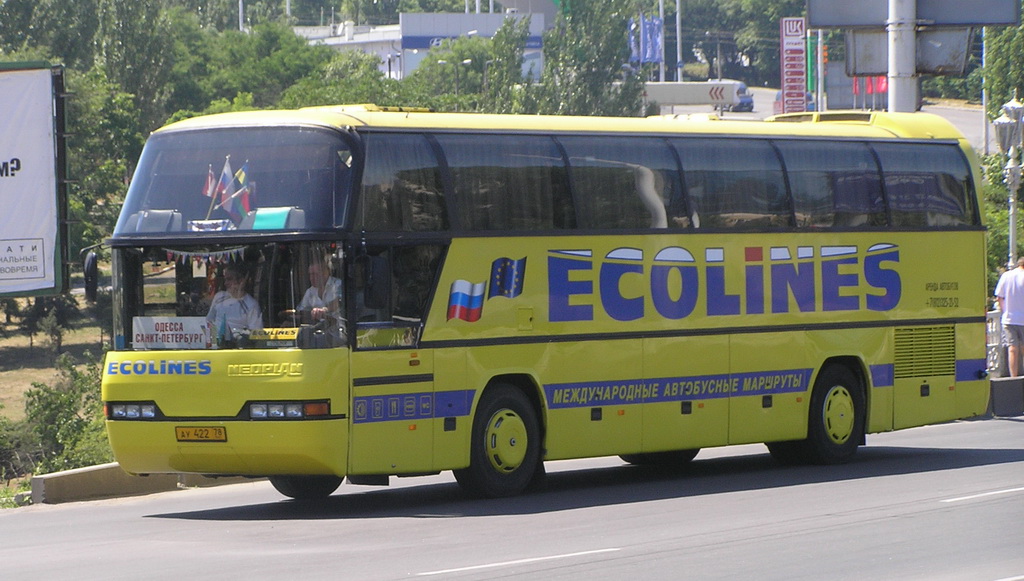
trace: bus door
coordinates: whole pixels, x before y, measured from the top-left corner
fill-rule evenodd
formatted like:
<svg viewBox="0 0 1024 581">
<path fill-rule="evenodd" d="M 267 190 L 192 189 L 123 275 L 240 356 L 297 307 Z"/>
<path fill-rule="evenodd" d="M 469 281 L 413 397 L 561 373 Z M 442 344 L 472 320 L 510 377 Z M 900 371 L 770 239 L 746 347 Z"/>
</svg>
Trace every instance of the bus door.
<svg viewBox="0 0 1024 581">
<path fill-rule="evenodd" d="M 348 316 L 355 317 L 351 356 L 352 418 L 349 458 L 349 473 L 370 475 L 424 472 L 432 470 L 435 405 L 433 352 L 418 348 L 427 299 L 433 279 L 432 270 L 441 250 L 438 246 L 414 246 L 371 250 L 357 257 L 350 268 L 349 287 L 353 292 Z"/>
</svg>

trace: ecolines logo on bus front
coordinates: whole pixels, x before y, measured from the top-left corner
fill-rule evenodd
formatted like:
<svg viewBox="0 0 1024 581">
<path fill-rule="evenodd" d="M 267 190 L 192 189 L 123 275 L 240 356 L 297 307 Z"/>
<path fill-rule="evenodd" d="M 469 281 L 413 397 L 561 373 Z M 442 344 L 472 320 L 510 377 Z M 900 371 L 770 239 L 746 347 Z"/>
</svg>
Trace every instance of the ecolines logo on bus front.
<svg viewBox="0 0 1024 581">
<path fill-rule="evenodd" d="M 122 361 L 112 361 L 107 364 L 106 375 L 209 375 L 212 371 L 212 363 L 208 360 L 124 360 Z"/>
<path fill-rule="evenodd" d="M 549 318 L 551 322 L 593 321 L 595 306 L 616 321 L 630 321 L 652 316 L 646 307 L 651 304 L 659 317 L 676 320 L 685 318 L 696 312 L 712 316 L 790 313 L 794 307 L 798 312 L 871 310 L 887 311 L 896 307 L 902 295 L 901 275 L 893 268 L 899 264 L 899 248 L 893 244 L 874 244 L 862 253 L 858 246 L 798 246 L 794 255 L 789 247 L 746 247 L 742 256 L 743 268 L 727 271 L 727 266 L 741 258 L 726 254 L 725 248 L 705 248 L 702 263 L 687 248 L 669 247 L 658 250 L 649 261 L 642 249 L 628 247 L 616 248 L 597 260 L 591 250 L 548 250 Z M 622 282 L 637 278 L 644 293 L 636 296 L 624 296 Z"/>
</svg>

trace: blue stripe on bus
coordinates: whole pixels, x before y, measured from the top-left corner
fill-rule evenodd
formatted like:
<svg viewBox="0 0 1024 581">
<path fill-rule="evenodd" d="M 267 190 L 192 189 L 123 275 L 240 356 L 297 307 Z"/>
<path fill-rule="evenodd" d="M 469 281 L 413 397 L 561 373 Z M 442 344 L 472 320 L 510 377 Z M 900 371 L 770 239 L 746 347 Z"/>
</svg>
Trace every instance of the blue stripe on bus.
<svg viewBox="0 0 1024 581">
<path fill-rule="evenodd" d="M 870 370 L 872 386 L 877 388 L 880 387 L 890 387 L 894 386 L 894 364 L 881 364 L 879 365 L 871 365 Z"/>
<path fill-rule="evenodd" d="M 733 396 L 747 396 L 804 392 L 808 390 L 812 369 L 791 369 L 732 374 L 724 374 L 610 381 L 577 382 L 545 385 L 544 389 L 549 407 L 553 409 L 567 408 L 701 400 L 723 398 Z"/>
<path fill-rule="evenodd" d="M 959 382 L 966 381 L 976 381 L 984 378 L 987 368 L 987 359 L 968 359 L 966 360 L 957 360 L 955 364 L 955 381 Z M 894 364 L 871 365 L 870 367 L 872 382 L 874 387 L 890 387 L 894 386 Z"/>
<path fill-rule="evenodd" d="M 354 423 L 363 423 L 397 421 L 422 420 L 445 417 L 469 416 L 475 390 L 455 390 L 434 393 L 423 392 L 354 397 L 352 418 Z"/>
<path fill-rule="evenodd" d="M 966 381 L 974 381 L 987 378 L 987 360 L 983 358 L 981 359 L 973 359 L 957 360 L 956 365 L 956 373 L 955 378 L 957 382 Z"/>
</svg>

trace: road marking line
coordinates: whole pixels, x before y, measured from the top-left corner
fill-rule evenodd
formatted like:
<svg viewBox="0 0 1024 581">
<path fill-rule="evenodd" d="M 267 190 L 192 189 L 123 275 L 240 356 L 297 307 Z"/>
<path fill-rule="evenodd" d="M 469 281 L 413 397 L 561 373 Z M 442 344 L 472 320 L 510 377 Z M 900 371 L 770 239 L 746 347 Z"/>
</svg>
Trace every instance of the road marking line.
<svg viewBox="0 0 1024 581">
<path fill-rule="evenodd" d="M 442 570 L 418 573 L 417 576 L 430 576 L 485 569 L 552 560 L 619 551 L 620 547 L 603 549 L 549 556 L 501 562 L 472 566 Z"/>
<path fill-rule="evenodd" d="M 1004 494 L 1024 491 L 1024 486 L 1019 488 L 1016 488 L 982 493 L 974 495 L 941 500 L 940 502 L 948 503 L 974 499 L 984 497 Z"/>
</svg>

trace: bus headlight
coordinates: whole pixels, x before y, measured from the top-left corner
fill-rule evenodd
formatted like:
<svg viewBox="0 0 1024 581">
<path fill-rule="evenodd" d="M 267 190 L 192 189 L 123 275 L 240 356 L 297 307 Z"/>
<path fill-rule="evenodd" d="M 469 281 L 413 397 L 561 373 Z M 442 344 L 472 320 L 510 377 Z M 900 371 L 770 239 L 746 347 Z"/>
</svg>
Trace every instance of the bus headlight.
<svg viewBox="0 0 1024 581">
<path fill-rule="evenodd" d="M 292 401 L 290 402 L 251 402 L 247 404 L 249 420 L 297 420 L 329 416 L 329 401 Z"/>
<path fill-rule="evenodd" d="M 118 403 L 105 403 L 105 418 L 113 420 L 148 420 L 157 419 L 161 416 L 159 410 L 155 403 L 149 402 L 118 402 Z"/>
</svg>

